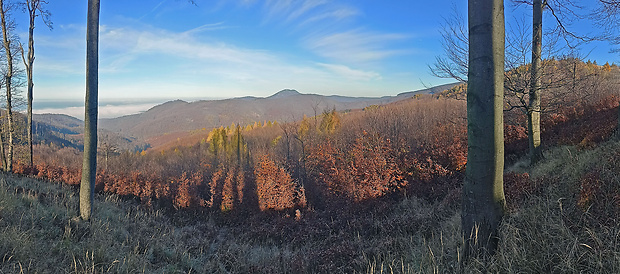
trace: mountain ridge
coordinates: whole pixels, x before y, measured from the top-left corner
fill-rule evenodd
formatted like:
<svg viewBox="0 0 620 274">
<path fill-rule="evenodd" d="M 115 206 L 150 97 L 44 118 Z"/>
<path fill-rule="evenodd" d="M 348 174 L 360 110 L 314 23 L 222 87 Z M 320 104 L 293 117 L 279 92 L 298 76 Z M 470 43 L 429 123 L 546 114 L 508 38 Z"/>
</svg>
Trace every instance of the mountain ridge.
<svg viewBox="0 0 620 274">
<path fill-rule="evenodd" d="M 205 128 L 212 128 L 229 125 L 233 123 L 250 124 L 259 121 L 272 121 L 287 122 L 301 119 L 304 115 L 311 116 L 319 114 L 324 110 L 334 108 L 340 111 L 365 108 L 371 105 L 382 105 L 406 99 L 418 94 L 432 94 L 440 92 L 457 84 L 453 83 L 416 91 L 403 92 L 395 96 L 371 97 L 351 97 L 336 95 L 305 94 L 293 89 L 284 89 L 268 97 L 244 97 L 216 100 L 201 100 L 193 102 L 187 102 L 180 100 L 170 101 L 156 106 L 144 112 L 111 119 L 100 119 L 100 127 L 126 136 L 143 140 L 169 133 L 182 132 Z"/>
</svg>

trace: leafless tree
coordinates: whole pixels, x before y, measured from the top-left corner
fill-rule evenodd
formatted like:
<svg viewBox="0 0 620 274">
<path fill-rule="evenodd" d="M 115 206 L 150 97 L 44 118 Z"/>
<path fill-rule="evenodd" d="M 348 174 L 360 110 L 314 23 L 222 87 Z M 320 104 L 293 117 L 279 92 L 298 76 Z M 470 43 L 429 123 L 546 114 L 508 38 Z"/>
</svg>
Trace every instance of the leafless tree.
<svg viewBox="0 0 620 274">
<path fill-rule="evenodd" d="M 20 46 L 22 59 L 26 69 L 27 79 L 27 132 L 29 155 L 29 163 L 31 167 L 33 164 L 33 135 L 32 112 L 33 90 L 34 86 L 33 79 L 33 67 L 35 58 L 34 39 L 34 32 L 36 19 L 39 15 L 46 26 L 50 29 L 52 29 L 52 23 L 50 19 L 51 13 L 43 7 L 47 4 L 47 1 L 41 0 L 26 0 L 21 4 L 25 5 L 24 9 L 27 13 L 29 18 L 29 36 L 27 58 L 23 47 L 20 42 Z"/>
<path fill-rule="evenodd" d="M 465 20 L 461 14 L 455 9 L 453 9 L 452 16 L 444 19 L 440 32 L 442 37 L 442 46 L 445 56 L 437 56 L 434 64 L 429 66 L 431 73 L 435 76 L 441 78 L 450 78 L 455 79 L 461 82 L 467 82 L 468 57 L 468 46 L 469 42 L 467 29 L 464 24 Z"/>
<path fill-rule="evenodd" d="M 580 43 L 594 40 L 594 36 L 584 35 L 578 35 L 568 30 L 573 20 L 585 18 L 577 12 L 583 8 L 570 1 L 547 0 L 517 1 L 512 2 L 517 5 L 527 4 L 532 6 L 533 15 L 532 28 L 527 28 L 526 24 L 514 23 L 507 33 L 506 54 L 505 62 L 506 72 L 505 90 L 507 99 L 507 110 L 520 109 L 527 115 L 528 136 L 530 147 L 530 162 L 535 163 L 542 158 L 540 131 L 540 116 L 544 105 L 552 105 L 542 102 L 543 92 L 559 86 L 563 83 L 563 79 L 547 74 L 554 71 L 545 68 L 546 65 L 557 66 L 557 63 L 543 61 L 545 56 L 549 58 L 559 54 L 558 39 L 564 39 L 567 48 L 575 50 Z M 462 17 L 457 14 L 446 20 L 443 26 L 442 34 L 444 57 L 437 57 L 436 62 L 430 67 L 431 71 L 435 76 L 445 78 L 453 78 L 460 81 L 467 81 L 465 75 L 468 65 L 465 58 L 468 41 Z M 555 28 L 549 33 L 560 33 L 555 36 L 548 35 L 544 36 L 549 38 L 547 44 L 543 44 L 543 10 L 548 10 L 556 20 Z M 531 30 L 532 35 L 526 34 Z M 562 96 L 556 98 L 561 101 Z"/>
<path fill-rule="evenodd" d="M 4 70 L 4 84 L 6 91 L 6 104 L 8 133 L 8 147 L 6 163 L 6 169 L 8 172 L 12 172 L 12 166 L 14 150 L 14 135 L 15 133 L 13 115 L 13 104 L 12 97 L 15 87 L 12 85 L 14 80 L 14 67 L 13 63 L 14 57 L 13 53 L 14 41 L 16 38 L 11 35 L 15 25 L 10 16 L 10 12 L 14 9 L 15 5 L 13 3 L 2 0 L 0 0 L 0 21 L 2 28 L 3 43 L 6 59 L 6 66 Z"/>
<path fill-rule="evenodd" d="M 612 45 L 616 46 L 620 46 L 620 1 L 616 0 L 599 0 L 599 6 L 592 15 L 595 20 L 600 28 L 604 30 L 604 38 L 611 42 Z M 618 122 L 616 134 L 620 139 L 620 109 L 619 107 L 618 116 Z M 620 53 L 620 48 L 616 48 L 612 49 L 611 52 Z"/>
</svg>

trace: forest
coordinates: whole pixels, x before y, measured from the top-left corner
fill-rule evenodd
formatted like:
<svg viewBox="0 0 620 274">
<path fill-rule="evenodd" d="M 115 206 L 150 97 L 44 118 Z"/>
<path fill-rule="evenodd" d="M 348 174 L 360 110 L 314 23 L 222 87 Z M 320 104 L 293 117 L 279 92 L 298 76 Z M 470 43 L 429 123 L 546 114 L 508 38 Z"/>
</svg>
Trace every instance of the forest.
<svg viewBox="0 0 620 274">
<path fill-rule="evenodd" d="M 620 271 L 620 67 L 614 63 L 599 64 L 571 54 L 541 57 L 539 61 L 507 64 L 498 61 L 497 75 L 490 73 L 470 73 L 453 87 L 432 94 L 420 94 L 388 104 L 371 105 L 362 109 L 326 109 L 296 121 L 255 121 L 250 123 L 198 129 L 160 146 L 146 147 L 138 151 L 120 149 L 121 144 L 97 141 L 96 109 L 92 120 L 86 110 L 83 149 L 63 145 L 71 142 L 45 142 L 32 136 L 32 113 L 11 112 L 11 63 L 5 73 L 6 111 L 3 111 L 0 157 L 3 171 L 0 177 L 0 273 L 32 272 L 113 273 L 616 273 Z M 478 137 L 471 129 L 483 118 L 472 118 L 473 107 L 499 110 L 502 220 L 486 240 L 467 234 L 465 215 L 470 214 L 471 169 L 479 162 Z M 482 83 L 500 84 L 489 90 L 501 101 L 495 107 L 476 99 Z M 434 74 L 460 77 L 439 58 Z M 97 84 L 87 87 L 87 102 L 96 103 Z M 89 8 L 89 19 L 98 21 L 98 2 Z M 5 55 L 12 60 L 10 40 L 4 32 Z M 470 72 L 480 68 L 474 61 L 463 71 Z M 91 194 L 84 217 L 84 194 Z M 476 229 L 487 230 L 484 222 L 474 223 Z M 484 82 L 493 74 L 496 82 Z M 0 9 L 4 29 L 4 11 Z"/>
<path fill-rule="evenodd" d="M 97 175 L 97 191 L 116 194 L 137 200 L 144 206 L 166 207 L 183 210 L 215 211 L 270 210 L 281 211 L 319 209 L 330 209 L 332 203 L 356 203 L 385 196 L 402 197 L 413 195 L 433 201 L 457 195 L 467 159 L 466 117 L 464 96 L 466 83 L 433 95 L 420 95 L 395 103 L 346 112 L 326 109 L 319 115 L 288 123 L 264 121 L 248 125 L 231 125 L 207 131 L 200 131 L 164 146 L 135 152 L 115 150 L 113 144 L 100 145 L 98 156 L 100 165 Z M 586 148 L 608 139 L 617 127 L 613 110 L 617 105 L 616 85 L 620 70 L 617 65 L 601 65 L 569 58 L 545 61 L 555 74 L 576 75 L 574 91 L 553 99 L 554 90 L 547 91 L 542 120 L 542 134 L 546 146 L 577 145 Z M 15 163 L 14 172 L 79 186 L 81 178 L 81 152 L 75 148 L 52 145 L 35 145 L 35 165 L 29 168 L 23 152 Z M 527 132 L 526 117 L 520 110 L 509 107 L 519 101 L 518 95 L 507 97 L 505 112 L 506 154 L 507 166 L 516 165 L 527 152 Z M 528 70 L 526 66 L 516 70 Z M 566 89 L 562 86 L 553 89 Z"/>
</svg>

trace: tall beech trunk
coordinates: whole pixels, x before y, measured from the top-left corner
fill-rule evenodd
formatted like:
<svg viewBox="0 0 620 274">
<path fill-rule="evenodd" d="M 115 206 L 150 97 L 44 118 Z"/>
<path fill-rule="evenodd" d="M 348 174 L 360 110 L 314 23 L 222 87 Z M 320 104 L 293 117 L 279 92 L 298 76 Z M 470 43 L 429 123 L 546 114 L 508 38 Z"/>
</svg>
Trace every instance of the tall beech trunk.
<svg viewBox="0 0 620 274">
<path fill-rule="evenodd" d="M 531 76 L 529 96 L 529 106 L 527 110 L 528 120 L 528 134 L 530 158 L 530 164 L 534 165 L 542 159 L 542 154 L 540 130 L 541 98 L 540 94 L 541 86 L 542 69 L 541 67 L 542 59 L 541 55 L 542 35 L 542 26 L 543 0 L 533 0 L 533 20 L 532 51 L 531 72 Z"/>
<path fill-rule="evenodd" d="M 11 41 L 8 35 L 10 34 L 7 28 L 6 15 L 7 10 L 5 10 L 4 1 L 0 0 L 0 16 L 2 27 L 3 41 L 7 62 L 7 70 L 5 76 L 6 100 L 8 132 L 8 148 L 6 160 L 6 172 L 12 172 L 12 167 L 14 148 L 14 127 L 12 111 L 12 89 L 13 67 L 13 59 L 11 51 Z"/>
<path fill-rule="evenodd" d="M 80 191 L 80 215 L 83 220 L 90 220 L 92 213 L 92 209 L 96 176 L 97 158 L 97 129 L 98 107 L 98 50 L 99 28 L 99 22 L 100 0 L 88 0 L 87 31 L 86 82 L 85 117 L 83 167 Z"/>
<path fill-rule="evenodd" d="M 467 104 L 468 134 L 468 159 L 462 197 L 462 226 L 465 243 L 464 250 L 465 259 L 482 255 L 490 255 L 494 253 L 498 244 L 498 228 L 505 213 L 505 200 L 503 188 L 504 150 L 503 120 L 505 28 L 504 23 L 504 7 L 503 0 L 468 0 L 469 33 L 469 58 Z"/>
</svg>

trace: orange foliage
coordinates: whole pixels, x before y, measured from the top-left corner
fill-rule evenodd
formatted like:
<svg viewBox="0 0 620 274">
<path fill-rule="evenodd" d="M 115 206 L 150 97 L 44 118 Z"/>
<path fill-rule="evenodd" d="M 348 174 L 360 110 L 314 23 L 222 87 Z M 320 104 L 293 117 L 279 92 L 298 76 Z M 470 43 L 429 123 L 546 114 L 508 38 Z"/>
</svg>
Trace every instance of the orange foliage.
<svg viewBox="0 0 620 274">
<path fill-rule="evenodd" d="M 407 183 L 404 179 L 398 166 L 398 156 L 389 139 L 384 138 L 364 132 L 362 136 L 358 137 L 350 148 L 337 148 L 333 142 L 329 140 L 312 148 L 309 157 L 309 162 L 313 169 L 317 170 L 320 180 L 333 194 L 343 195 L 355 201 L 359 201 L 379 197 L 403 187 Z"/>
<path fill-rule="evenodd" d="M 317 196 L 356 202 L 374 199 L 406 189 L 407 193 L 431 200 L 444 199 L 458 191 L 461 184 L 467 159 L 467 146 L 465 102 L 451 99 L 436 99 L 430 96 L 421 96 L 416 99 L 408 100 L 349 113 L 325 112 L 322 121 L 306 117 L 302 122 L 255 129 L 243 136 L 238 156 L 234 147 L 236 143 L 227 132 L 220 138 L 221 144 L 214 144 L 213 140 L 199 134 L 204 141 L 195 145 L 175 147 L 175 153 L 148 153 L 142 156 L 135 153 L 123 153 L 110 158 L 110 169 L 98 171 L 95 189 L 139 200 L 148 207 L 155 201 L 159 205 L 179 209 L 207 208 L 224 211 L 237 210 L 240 206 L 258 204 L 259 209 L 279 211 L 307 207 L 306 190 L 316 203 L 321 202 Z M 596 104 L 579 104 L 551 113 L 543 113 L 543 144 L 549 146 L 564 144 L 591 146 L 609 137 L 617 124 L 618 97 L 604 97 Z M 53 181 L 76 185 L 80 184 L 79 152 L 69 149 L 57 149 L 41 146 L 33 168 L 18 162 L 14 165 L 15 173 L 31 175 Z M 620 193 L 601 190 L 600 182 L 594 174 L 583 177 L 579 203 L 582 208 L 597 208 L 599 200 L 611 201 L 607 204 L 618 203 Z M 505 126 L 505 143 L 508 157 L 528 152 L 527 134 L 522 117 L 507 113 L 508 121 Z M 510 201 L 521 201 L 535 189 L 527 174 L 507 173 L 505 177 L 506 195 Z"/>
<path fill-rule="evenodd" d="M 266 156 L 262 156 L 255 168 L 257 191 L 259 206 L 262 211 L 269 210 L 280 210 L 289 209 L 297 206 L 304 207 L 306 204 L 305 190 L 301 187 L 296 186 L 288 172 Z"/>
</svg>

